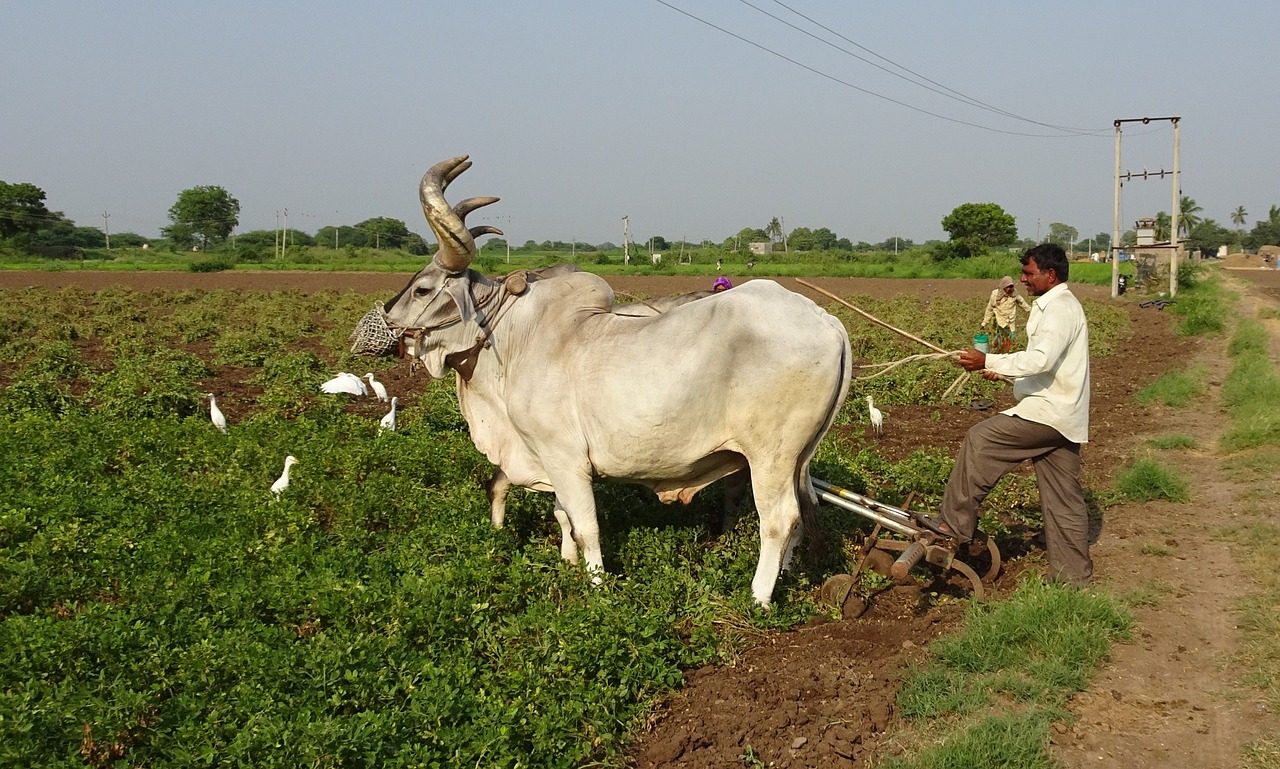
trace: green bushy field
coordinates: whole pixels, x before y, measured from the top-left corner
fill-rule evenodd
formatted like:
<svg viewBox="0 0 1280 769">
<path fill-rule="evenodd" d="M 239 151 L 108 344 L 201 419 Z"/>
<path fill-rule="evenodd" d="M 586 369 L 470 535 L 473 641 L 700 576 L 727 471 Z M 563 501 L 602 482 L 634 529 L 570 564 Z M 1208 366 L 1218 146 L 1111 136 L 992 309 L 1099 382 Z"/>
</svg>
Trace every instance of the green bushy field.
<svg viewBox="0 0 1280 769">
<path fill-rule="evenodd" d="M 824 556 L 804 559 L 779 582 L 772 613 L 753 609 L 749 587 L 758 548 L 753 513 L 724 535 L 710 539 L 705 521 L 721 506 L 715 486 L 686 507 L 660 505 L 647 490 L 597 486 L 607 575 L 600 588 L 560 559 L 549 494 L 512 493 L 506 529 L 493 530 L 480 480 L 492 469 L 472 445 L 448 381 L 424 384 L 400 413 L 399 432 L 377 435 L 377 419 L 317 389 L 335 370 L 381 370 L 396 363 L 351 358 L 346 334 L 377 298 L 350 293 L 25 290 L 4 292 L 0 306 L 0 702 L 0 766 L 578 766 L 591 760 L 616 765 L 634 730 L 687 668 L 730 659 L 764 631 L 794 626 L 818 612 L 812 589 L 827 576 L 848 569 L 845 553 L 864 522 L 852 514 L 823 506 L 821 523 L 835 546 Z M 832 434 L 820 448 L 815 475 L 894 500 L 911 491 L 935 501 L 951 465 L 949 455 L 932 450 L 893 465 L 853 440 Z M 953 350 L 968 338 L 985 298 L 930 308 L 854 297 L 867 310 Z M 947 363 L 921 363 L 854 386 L 840 422 L 866 422 L 860 397 L 873 392 L 883 404 L 936 400 L 957 374 Z M 843 315 L 859 358 L 891 361 L 917 352 L 884 330 Z M 226 436 L 210 425 L 205 391 L 228 380 L 253 393 L 251 408 L 240 402 Z M 1123 311 L 1090 305 L 1096 345 L 1102 350 L 1122 325 Z M 289 453 L 300 459 L 279 502 L 267 491 Z"/>
</svg>

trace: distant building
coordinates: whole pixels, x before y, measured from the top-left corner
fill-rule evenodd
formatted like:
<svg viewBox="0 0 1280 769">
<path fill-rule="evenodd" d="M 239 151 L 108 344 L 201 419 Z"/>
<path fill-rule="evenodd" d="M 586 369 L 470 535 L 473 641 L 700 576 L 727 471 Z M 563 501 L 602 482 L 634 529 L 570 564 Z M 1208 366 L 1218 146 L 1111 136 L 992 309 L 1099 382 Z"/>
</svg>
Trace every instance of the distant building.
<svg viewBox="0 0 1280 769">
<path fill-rule="evenodd" d="M 773 242 L 753 242 L 748 244 L 751 253 L 757 255 L 763 255 L 772 253 L 773 249 Z"/>
</svg>

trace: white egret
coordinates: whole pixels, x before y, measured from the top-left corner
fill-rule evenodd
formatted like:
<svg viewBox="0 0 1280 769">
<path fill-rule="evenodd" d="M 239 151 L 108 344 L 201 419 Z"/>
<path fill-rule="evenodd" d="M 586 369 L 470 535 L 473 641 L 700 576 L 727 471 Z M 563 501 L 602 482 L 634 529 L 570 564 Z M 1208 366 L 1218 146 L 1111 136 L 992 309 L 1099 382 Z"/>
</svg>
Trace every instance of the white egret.
<svg viewBox="0 0 1280 769">
<path fill-rule="evenodd" d="M 207 396 L 209 400 L 211 422 L 219 431 L 225 434 L 228 432 L 227 421 L 225 416 L 217 404 L 214 393 L 210 392 Z"/>
<path fill-rule="evenodd" d="M 870 421 L 877 435 L 881 434 L 883 426 L 883 413 L 877 408 L 874 405 L 872 396 L 868 395 L 866 398 L 869 411 Z"/>
<path fill-rule="evenodd" d="M 380 420 L 379 434 L 385 431 L 396 432 L 396 412 L 398 397 L 393 397 L 390 399 L 391 407 L 390 411 Z"/>
<path fill-rule="evenodd" d="M 357 396 L 367 395 L 367 390 L 363 381 L 360 377 L 348 372 L 340 372 L 336 377 L 325 382 L 321 386 L 321 391 L 329 394 L 345 393 Z"/>
<path fill-rule="evenodd" d="M 387 391 L 384 385 L 380 382 L 374 379 L 374 375 L 371 373 L 366 373 L 365 377 L 369 382 L 371 388 L 376 395 L 379 401 L 385 402 L 389 400 Z"/>
<path fill-rule="evenodd" d="M 291 467 L 300 462 L 294 456 L 290 455 L 285 458 L 283 471 L 279 478 L 273 483 L 270 489 L 275 499 L 279 500 L 281 494 L 289 485 L 289 476 Z"/>
</svg>

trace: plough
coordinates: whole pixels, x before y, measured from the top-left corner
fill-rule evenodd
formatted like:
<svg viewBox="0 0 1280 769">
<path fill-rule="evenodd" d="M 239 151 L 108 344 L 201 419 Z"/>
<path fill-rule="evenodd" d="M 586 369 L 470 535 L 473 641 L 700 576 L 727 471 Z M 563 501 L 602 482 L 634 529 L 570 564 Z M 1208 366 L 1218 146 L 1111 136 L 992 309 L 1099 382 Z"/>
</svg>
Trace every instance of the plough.
<svg viewBox="0 0 1280 769">
<path fill-rule="evenodd" d="M 898 581 L 906 580 L 910 570 L 923 561 L 942 569 L 956 571 L 968 579 L 977 598 L 985 598 L 984 586 L 994 580 L 1002 565 L 1001 555 L 994 541 L 987 537 L 985 548 L 992 562 L 985 575 L 981 576 L 968 564 L 956 558 L 957 541 L 927 516 L 887 504 L 816 478 L 810 478 L 820 500 L 860 515 L 872 521 L 876 526 L 863 542 L 857 564 L 852 574 L 836 574 L 823 584 L 822 595 L 837 607 L 842 607 L 857 582 L 857 576 L 876 550 L 898 553 L 889 569 L 889 576 Z M 903 539 L 882 536 L 886 531 Z"/>
</svg>

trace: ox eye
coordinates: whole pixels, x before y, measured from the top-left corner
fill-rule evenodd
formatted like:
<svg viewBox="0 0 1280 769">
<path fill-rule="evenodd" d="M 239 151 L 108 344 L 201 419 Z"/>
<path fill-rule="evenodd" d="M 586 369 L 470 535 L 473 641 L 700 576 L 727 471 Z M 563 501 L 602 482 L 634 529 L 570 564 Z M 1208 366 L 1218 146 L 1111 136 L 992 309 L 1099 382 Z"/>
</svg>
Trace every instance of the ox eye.
<svg viewBox="0 0 1280 769">
<path fill-rule="evenodd" d="M 422 298 L 430 294 L 431 290 L 425 287 L 419 287 L 414 289 L 413 294 L 415 298 Z"/>
</svg>

